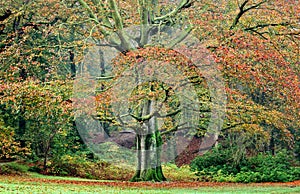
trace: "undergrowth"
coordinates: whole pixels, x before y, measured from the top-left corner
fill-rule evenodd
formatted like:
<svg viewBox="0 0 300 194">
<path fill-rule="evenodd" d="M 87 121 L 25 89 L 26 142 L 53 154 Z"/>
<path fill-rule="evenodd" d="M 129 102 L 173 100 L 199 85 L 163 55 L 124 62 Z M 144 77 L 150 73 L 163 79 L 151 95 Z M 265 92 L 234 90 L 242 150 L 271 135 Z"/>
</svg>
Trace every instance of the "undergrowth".
<svg viewBox="0 0 300 194">
<path fill-rule="evenodd" d="M 292 155 L 285 150 L 278 152 L 275 156 L 270 153 L 261 153 L 256 156 L 243 158 L 238 164 L 233 161 L 231 150 L 221 149 L 216 148 L 202 156 L 197 157 L 192 161 L 191 165 L 191 170 L 195 172 L 198 177 L 199 182 L 200 181 L 233 182 L 240 182 L 244 183 L 257 182 L 287 182 L 296 180 L 300 180 L 300 168 L 295 166 L 295 161 Z"/>
</svg>

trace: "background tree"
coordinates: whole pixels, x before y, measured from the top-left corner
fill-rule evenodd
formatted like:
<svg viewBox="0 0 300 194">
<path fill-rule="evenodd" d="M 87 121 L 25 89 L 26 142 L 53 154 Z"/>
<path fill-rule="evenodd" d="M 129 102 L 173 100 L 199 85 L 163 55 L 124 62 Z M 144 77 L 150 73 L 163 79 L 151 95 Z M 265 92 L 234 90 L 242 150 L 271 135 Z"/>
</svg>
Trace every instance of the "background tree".
<svg viewBox="0 0 300 194">
<path fill-rule="evenodd" d="M 227 126 L 224 126 L 224 131 L 230 129 L 235 131 L 246 130 L 250 132 L 255 131 L 252 127 L 257 123 L 260 130 L 264 134 L 265 144 L 258 150 L 262 151 L 271 149 L 273 153 L 283 148 L 292 149 L 296 135 L 295 130 L 299 129 L 299 58 L 299 19 L 297 15 L 299 12 L 296 1 L 240 1 L 232 2 L 219 1 L 212 4 L 207 1 L 197 2 L 198 8 L 190 12 L 190 16 L 197 25 L 195 31 L 215 56 L 216 60 L 220 65 L 227 83 L 227 91 L 229 99 L 227 119 Z M 241 135 L 247 135 L 247 132 L 238 132 Z M 256 112 L 250 111 L 255 107 Z M 253 142 L 255 139 L 258 136 L 253 136 Z M 233 113 L 237 116 L 234 120 Z M 283 147 L 281 142 L 286 142 Z M 232 134 L 228 130 L 226 134 Z M 238 136 L 242 138 L 247 137 Z"/>
<path fill-rule="evenodd" d="M 0 51 L 1 64 L 0 79 L 1 89 L 0 96 L 2 116 L 6 127 L 11 130 L 9 134 L 14 134 L 15 145 L 19 145 L 22 148 L 30 147 L 31 154 L 26 157 L 35 160 L 43 159 L 43 165 L 46 170 L 48 157 L 59 160 L 60 156 L 66 153 L 66 150 L 74 150 L 71 148 L 76 146 L 78 135 L 73 125 L 70 102 L 72 87 L 71 77 L 74 73 L 74 64 L 75 66 L 74 53 L 77 52 L 75 48 L 82 48 L 82 42 L 77 42 L 76 35 L 71 36 L 72 29 L 79 25 L 71 23 L 73 18 L 67 16 L 74 15 L 78 11 L 74 2 L 48 1 L 14 1 L 14 3 L 1 1 L 1 16 Z M 71 28 L 64 28 L 66 26 Z"/>
</svg>

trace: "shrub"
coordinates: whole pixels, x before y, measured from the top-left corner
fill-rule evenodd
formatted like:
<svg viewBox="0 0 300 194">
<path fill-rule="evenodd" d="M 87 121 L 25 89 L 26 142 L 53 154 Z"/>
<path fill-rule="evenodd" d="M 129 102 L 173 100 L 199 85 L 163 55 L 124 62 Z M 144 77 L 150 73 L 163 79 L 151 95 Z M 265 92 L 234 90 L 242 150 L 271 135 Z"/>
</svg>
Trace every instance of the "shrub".
<svg viewBox="0 0 300 194">
<path fill-rule="evenodd" d="M 195 181 L 197 178 L 197 176 L 195 176 L 195 173 L 191 172 L 190 168 L 188 165 L 184 165 L 180 167 L 177 167 L 175 164 L 169 163 L 165 164 L 162 165 L 162 166 L 164 174 L 167 178 L 168 179 L 172 181 Z"/>
<path fill-rule="evenodd" d="M 46 172 L 43 173 L 54 175 L 65 176 L 72 176 L 92 179 L 113 180 L 129 180 L 134 172 L 128 169 L 112 165 L 106 162 L 99 160 L 88 160 L 86 156 L 78 155 L 66 155 L 62 157 L 60 161 L 56 161 L 52 163 L 50 162 Z"/>
<path fill-rule="evenodd" d="M 30 154 L 30 149 L 27 147 L 21 147 L 20 142 L 17 142 L 15 139 L 15 129 L 9 126 L 5 126 L 5 124 L 2 118 L 0 118 L 0 140 L 1 138 L 0 145 L 1 149 L 0 150 L 0 159 L 2 160 L 11 161 Z"/>
<path fill-rule="evenodd" d="M 191 169 L 196 172 L 196 176 L 197 175 L 201 181 L 236 182 L 242 182 L 246 183 L 253 182 L 284 182 L 296 180 L 300 180 L 300 168 L 293 167 L 294 161 L 295 163 L 293 156 L 284 150 L 279 152 L 274 156 L 269 153 L 259 154 L 255 156 L 242 159 L 239 164 L 234 164 L 230 155 L 230 150 L 215 148 L 210 152 L 206 153 L 204 156 L 200 156 L 194 159 L 191 164 Z"/>
<path fill-rule="evenodd" d="M 9 162 L 11 163 L 6 163 L 0 164 L 0 174 L 5 175 L 20 175 L 24 174 L 28 171 L 28 167 L 22 164 L 21 164 L 14 162 Z"/>
<path fill-rule="evenodd" d="M 196 157 L 191 163 L 190 165 L 192 171 L 196 171 L 200 172 L 201 171 L 205 171 L 216 172 L 221 169 L 229 172 L 229 173 L 233 170 L 234 172 L 235 168 L 231 168 L 230 164 L 233 162 L 233 161 L 230 156 L 231 154 L 231 150 L 228 150 L 220 149 L 216 147 L 208 153 L 203 155 L 203 156 Z"/>
<path fill-rule="evenodd" d="M 37 166 L 33 166 L 29 167 L 28 171 L 33 172 L 39 173 L 43 170 L 39 167 Z"/>
</svg>

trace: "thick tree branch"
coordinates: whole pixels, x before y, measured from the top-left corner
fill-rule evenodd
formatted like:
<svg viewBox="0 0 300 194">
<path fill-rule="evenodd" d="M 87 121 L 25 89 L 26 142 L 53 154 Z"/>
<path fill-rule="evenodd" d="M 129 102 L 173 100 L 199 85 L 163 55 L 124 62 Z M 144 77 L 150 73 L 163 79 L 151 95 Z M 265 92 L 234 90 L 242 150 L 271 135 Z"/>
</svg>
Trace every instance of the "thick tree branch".
<svg viewBox="0 0 300 194">
<path fill-rule="evenodd" d="M 132 49 L 130 42 L 128 38 L 128 36 L 123 30 L 123 23 L 122 18 L 118 9 L 118 8 L 117 4 L 115 0 L 109 0 L 110 10 L 111 8 L 113 20 L 115 21 L 116 31 L 117 29 L 117 34 L 121 42 L 120 48 L 118 49 L 122 52 L 125 51 L 125 52 L 131 49 Z M 115 40 L 114 42 L 116 42 Z"/>
<path fill-rule="evenodd" d="M 174 116 L 181 112 L 181 109 L 177 109 L 176 111 L 171 112 L 164 115 L 162 115 L 158 114 L 158 118 L 163 118 L 167 117 Z"/>
<path fill-rule="evenodd" d="M 166 135 L 170 133 L 175 132 L 179 130 L 183 130 L 186 128 L 180 128 L 180 129 L 178 128 L 185 125 L 189 122 L 184 122 L 186 123 L 183 123 L 179 125 L 177 125 L 168 130 L 159 132 L 162 134 L 160 135 Z"/>
<path fill-rule="evenodd" d="M 118 9 L 118 7 L 115 0 L 109 0 L 109 5 L 112 12 L 112 15 L 113 19 L 115 22 L 116 29 L 121 31 L 122 29 L 123 31 L 123 23 L 122 18 Z"/>
<path fill-rule="evenodd" d="M 141 28 L 140 31 L 139 46 L 142 47 L 147 44 L 148 40 L 148 37 L 150 29 L 150 25 L 153 23 L 154 19 L 154 9 L 156 9 L 158 2 L 157 0 L 151 0 L 153 1 L 145 0 L 139 0 L 138 3 L 139 3 L 140 21 Z"/>
<path fill-rule="evenodd" d="M 109 0 L 109 5 L 112 12 L 112 16 L 115 23 L 117 37 L 115 36 L 109 36 L 115 32 L 113 32 L 104 28 L 104 26 L 109 25 L 111 24 L 104 21 L 99 20 L 95 14 L 89 6 L 84 0 L 78 0 L 81 5 L 86 9 L 89 15 L 95 22 L 101 33 L 106 37 L 110 37 L 108 41 L 111 45 L 117 49 L 122 52 L 127 51 L 131 49 L 130 40 L 129 42 L 128 37 L 126 34 L 123 30 L 123 23 L 122 18 L 120 14 L 115 0 Z M 117 39 L 118 36 L 119 40 L 119 41 Z M 119 42 L 121 42 L 119 45 L 118 41 Z"/>
<path fill-rule="evenodd" d="M 151 119 L 156 113 L 157 112 L 154 112 L 145 116 L 140 117 L 135 115 L 131 113 L 129 115 L 135 119 L 139 122 L 143 122 Z"/>
</svg>

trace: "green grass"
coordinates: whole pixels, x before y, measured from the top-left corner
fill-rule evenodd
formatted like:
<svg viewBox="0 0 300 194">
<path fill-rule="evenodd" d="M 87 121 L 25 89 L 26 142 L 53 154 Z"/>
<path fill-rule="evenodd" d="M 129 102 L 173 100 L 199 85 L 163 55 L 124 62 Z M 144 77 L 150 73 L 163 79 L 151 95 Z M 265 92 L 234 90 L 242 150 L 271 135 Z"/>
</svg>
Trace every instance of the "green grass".
<svg viewBox="0 0 300 194">
<path fill-rule="evenodd" d="M 127 188 L 99 186 L 94 186 L 72 185 L 67 185 L 48 183 L 36 183 L 0 183 L 0 193 L 36 193 L 55 194 L 82 193 L 114 193 L 112 194 L 118 193 L 155 194 L 166 194 L 170 193 L 174 194 L 205 193 L 240 193 L 242 194 L 251 193 L 300 193 L 300 187 L 288 188 L 290 187 L 212 187 L 214 188 L 203 187 L 195 189 L 156 189 L 134 188 Z"/>
<path fill-rule="evenodd" d="M 68 177 L 59 177 L 47 176 L 35 174 L 30 174 L 31 181 L 25 180 L 25 182 L 23 178 L 10 176 L 0 176 L 0 193 L 3 194 L 9 193 L 36 194 L 34 193 L 43 194 L 41 193 L 50 194 L 61 194 L 78 193 L 82 194 L 87 193 L 103 193 L 114 194 L 118 193 L 125 194 L 129 193 L 138 194 L 174 194 L 207 193 L 231 193 L 236 194 L 259 193 L 300 193 L 300 186 L 296 187 L 276 186 L 274 187 L 270 186 L 264 187 L 266 186 L 251 186 L 247 184 L 239 186 L 221 186 L 211 187 L 189 188 L 182 189 L 178 188 L 174 188 L 170 189 L 166 188 L 163 189 L 127 187 L 127 188 L 107 186 L 91 185 L 62 184 L 54 183 L 49 183 L 34 181 L 35 180 L 43 179 L 46 180 L 60 180 L 83 181 L 87 179 Z"/>
<path fill-rule="evenodd" d="M 234 194 L 261 193 L 293 193 L 295 194 L 300 193 L 300 186 L 295 187 L 281 186 L 261 186 L 245 184 L 220 186 L 209 187 L 205 186 L 194 188 L 165 188 L 137 187 L 139 186 L 132 187 L 116 186 L 110 186 L 102 182 L 109 182 L 113 185 L 120 183 L 120 181 L 98 180 L 93 180 L 84 178 L 70 177 L 48 176 L 26 171 L 20 164 L 10 163 L 4 165 L 15 171 L 22 171 L 23 176 L 17 173 L 16 176 L 0 175 L 0 193 L 7 194 L 5 193 L 35 194 L 51 194 L 88 193 L 109 193 L 117 193 L 149 194 L 169 194 L 212 193 L 230 193 Z M 192 181 L 197 178 L 194 173 L 190 171 L 188 166 L 184 166 L 180 168 L 177 167 L 173 164 L 165 164 L 163 167 L 164 172 L 170 181 Z M 72 184 L 69 181 L 77 183 L 80 181 L 80 184 Z M 60 183 L 56 182 L 60 180 Z M 85 181 L 89 181 L 86 184 Z"/>
</svg>

